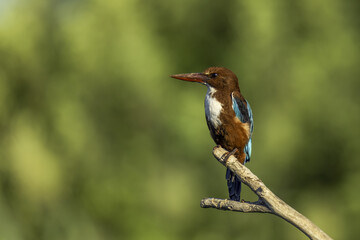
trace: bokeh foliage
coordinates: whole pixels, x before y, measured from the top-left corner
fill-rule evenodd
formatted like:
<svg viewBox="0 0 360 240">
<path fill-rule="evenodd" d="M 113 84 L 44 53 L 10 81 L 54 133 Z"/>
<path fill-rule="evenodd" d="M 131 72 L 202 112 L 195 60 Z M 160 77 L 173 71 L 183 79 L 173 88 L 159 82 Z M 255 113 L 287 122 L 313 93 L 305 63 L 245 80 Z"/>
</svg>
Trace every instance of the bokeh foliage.
<svg viewBox="0 0 360 240">
<path fill-rule="evenodd" d="M 174 73 L 201 71 L 209 66 L 226 66 L 238 74 L 241 90 L 253 107 L 255 124 L 252 160 L 248 166 L 280 197 L 312 220 L 335 239 L 356 239 L 359 235 L 360 210 L 358 185 L 360 180 L 360 129 L 360 67 L 360 4 L 355 1 L 330 0 L 326 1 L 241 1 L 237 0 L 223 1 L 185 0 L 181 1 L 153 0 L 149 1 L 131 0 L 110 1 L 90 0 L 67 1 L 51 0 L 2 0 L 0 7 L 0 239 L 245 239 L 305 239 L 298 230 L 272 215 L 240 214 L 200 209 L 199 202 L 202 197 L 226 197 L 225 170 L 211 155 L 212 143 L 204 119 L 203 101 L 206 90 L 203 86 L 176 81 L 167 77 Z M 256 200 L 255 196 L 244 187 L 242 196 L 248 200 Z"/>
</svg>

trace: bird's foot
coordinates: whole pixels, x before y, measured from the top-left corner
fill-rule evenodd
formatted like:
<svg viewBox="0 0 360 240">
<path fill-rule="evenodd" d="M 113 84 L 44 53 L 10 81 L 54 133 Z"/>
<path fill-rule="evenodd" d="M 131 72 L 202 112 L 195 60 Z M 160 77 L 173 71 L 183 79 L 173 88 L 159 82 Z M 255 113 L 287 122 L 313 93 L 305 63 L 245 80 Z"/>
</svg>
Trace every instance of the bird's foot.
<svg viewBox="0 0 360 240">
<path fill-rule="evenodd" d="M 221 159 L 223 162 L 227 162 L 227 161 L 230 156 L 235 154 L 238 150 L 239 149 L 235 148 L 230 152 L 228 152 L 224 154 L 223 155 L 221 158 Z"/>
</svg>

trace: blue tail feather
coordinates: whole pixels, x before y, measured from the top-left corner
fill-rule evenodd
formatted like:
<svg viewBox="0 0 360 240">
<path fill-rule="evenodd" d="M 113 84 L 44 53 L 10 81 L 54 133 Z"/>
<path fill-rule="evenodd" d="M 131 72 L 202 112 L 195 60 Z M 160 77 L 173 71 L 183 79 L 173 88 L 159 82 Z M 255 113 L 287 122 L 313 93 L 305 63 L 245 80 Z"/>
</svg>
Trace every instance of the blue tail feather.
<svg viewBox="0 0 360 240">
<path fill-rule="evenodd" d="M 226 174 L 227 185 L 228 185 L 229 196 L 231 200 L 240 201 L 241 183 L 240 179 L 229 169 L 227 169 Z"/>
</svg>

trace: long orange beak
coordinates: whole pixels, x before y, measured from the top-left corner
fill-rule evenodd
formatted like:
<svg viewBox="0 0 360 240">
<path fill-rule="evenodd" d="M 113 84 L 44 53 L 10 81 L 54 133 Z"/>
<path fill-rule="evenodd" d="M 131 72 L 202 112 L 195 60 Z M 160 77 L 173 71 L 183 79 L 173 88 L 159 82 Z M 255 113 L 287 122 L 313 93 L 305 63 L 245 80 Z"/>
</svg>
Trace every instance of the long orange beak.
<svg viewBox="0 0 360 240">
<path fill-rule="evenodd" d="M 186 74 L 179 74 L 171 75 L 171 77 L 177 79 L 192 82 L 206 83 L 206 82 L 208 79 L 208 78 L 205 74 L 201 73 L 190 73 Z"/>
</svg>

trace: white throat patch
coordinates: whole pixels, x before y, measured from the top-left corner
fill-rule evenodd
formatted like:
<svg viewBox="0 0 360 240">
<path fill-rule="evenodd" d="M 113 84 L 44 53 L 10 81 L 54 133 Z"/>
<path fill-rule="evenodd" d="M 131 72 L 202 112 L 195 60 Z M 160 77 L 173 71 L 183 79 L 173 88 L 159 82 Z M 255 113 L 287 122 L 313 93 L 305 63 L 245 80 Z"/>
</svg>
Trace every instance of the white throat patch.
<svg viewBox="0 0 360 240">
<path fill-rule="evenodd" d="M 220 118 L 220 114 L 222 110 L 222 105 L 213 95 L 216 91 L 215 89 L 209 86 L 208 85 L 208 90 L 205 99 L 205 112 L 207 120 L 216 128 L 217 126 L 221 124 Z"/>
</svg>

